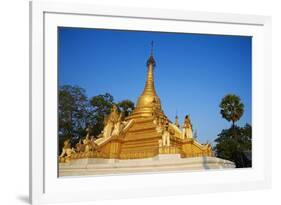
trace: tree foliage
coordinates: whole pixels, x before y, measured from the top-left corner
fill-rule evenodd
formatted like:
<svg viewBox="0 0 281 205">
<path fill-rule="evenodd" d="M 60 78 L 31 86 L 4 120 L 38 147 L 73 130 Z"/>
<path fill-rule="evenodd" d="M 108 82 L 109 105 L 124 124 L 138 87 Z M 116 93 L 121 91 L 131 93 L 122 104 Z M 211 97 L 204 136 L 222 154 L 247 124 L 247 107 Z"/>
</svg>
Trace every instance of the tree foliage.
<svg viewBox="0 0 281 205">
<path fill-rule="evenodd" d="M 214 141 L 217 143 L 215 147 L 215 150 L 218 157 L 229 160 L 235 162 L 236 166 L 236 167 L 240 168 L 241 167 L 251 167 L 251 162 L 252 140 L 252 130 L 251 125 L 247 124 L 243 127 L 241 127 L 235 126 L 228 129 L 224 129 L 219 135 L 218 133 L 218 138 Z"/>
<path fill-rule="evenodd" d="M 244 105 L 241 101 L 239 96 L 230 94 L 225 96 L 222 100 L 220 104 L 220 112 L 223 118 L 233 123 L 230 129 L 224 129 L 218 134 L 218 138 L 215 140 L 216 144 L 214 148 L 217 156 L 221 158 L 229 160 L 234 162 L 238 168 L 243 167 L 251 167 L 252 163 L 251 155 L 252 151 L 252 129 L 251 125 L 247 124 L 243 127 L 240 127 L 234 124 L 243 116 L 244 110 Z"/>
<path fill-rule="evenodd" d="M 114 99 L 113 96 L 108 93 L 104 93 L 106 94 L 94 96 L 90 101 L 91 106 L 92 104 L 93 109 L 92 113 L 93 117 L 93 134 L 96 136 L 101 133 L 102 129 L 103 131 L 105 117 L 109 114 L 112 107 L 114 103 Z"/>
<path fill-rule="evenodd" d="M 132 101 L 128 100 L 124 100 L 120 102 L 117 104 L 117 105 L 121 112 L 123 112 L 125 117 L 127 117 L 134 109 L 134 103 Z"/>
<path fill-rule="evenodd" d="M 68 138 L 71 139 L 72 146 L 76 143 L 86 135 L 87 131 L 89 131 L 91 136 L 97 137 L 101 132 L 103 130 L 104 126 L 105 117 L 110 113 L 113 103 L 117 105 L 120 111 L 124 112 L 124 116 L 128 116 L 132 112 L 134 108 L 134 103 L 129 100 L 124 100 L 118 103 L 114 102 L 114 99 L 112 95 L 108 93 L 98 95 L 93 97 L 89 99 L 86 94 L 86 92 L 82 87 L 66 85 L 59 87 L 58 115 L 59 119 L 59 128 L 58 132 L 59 140 L 59 151 L 63 145 L 63 141 Z"/>
<path fill-rule="evenodd" d="M 232 94 L 228 94 L 230 95 L 226 95 L 222 100 L 220 104 L 220 112 L 223 118 L 224 118 L 228 121 L 230 121 L 232 122 L 232 126 L 234 126 L 236 121 L 238 121 L 242 116 L 244 112 L 244 104 L 241 102 L 240 97 Z"/>
<path fill-rule="evenodd" d="M 89 114 L 90 106 L 84 89 L 77 86 L 72 86 L 66 85 L 60 87 L 59 90 L 58 113 L 58 118 L 59 128 L 58 132 L 59 138 L 59 144 L 62 145 L 62 142 L 67 138 L 78 138 L 85 132 L 84 129 L 86 125 L 90 121 Z"/>
</svg>

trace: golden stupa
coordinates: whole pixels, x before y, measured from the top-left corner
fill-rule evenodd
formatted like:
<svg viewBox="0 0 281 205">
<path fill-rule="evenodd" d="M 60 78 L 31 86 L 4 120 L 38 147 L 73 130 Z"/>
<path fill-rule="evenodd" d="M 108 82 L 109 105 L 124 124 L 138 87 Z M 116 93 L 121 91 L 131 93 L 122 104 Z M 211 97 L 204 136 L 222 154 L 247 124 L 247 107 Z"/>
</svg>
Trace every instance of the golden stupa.
<svg viewBox="0 0 281 205">
<path fill-rule="evenodd" d="M 189 116 L 187 115 L 182 126 L 179 126 L 177 116 L 174 124 L 167 117 L 162 109 L 160 99 L 156 92 L 154 84 L 154 75 L 155 61 L 151 50 L 151 54 L 147 62 L 147 73 L 145 86 L 143 92 L 139 97 L 134 110 L 129 116 L 123 119 L 122 114 L 118 112 L 117 106 L 113 106 L 112 110 L 106 121 L 104 129 L 98 139 L 91 138 L 88 134 L 83 141 L 78 143 L 75 149 L 69 147 L 69 143 L 65 141 L 65 147 L 64 152 L 60 155 L 61 162 L 66 162 L 73 159 L 90 158 L 119 159 L 132 159 L 151 158 L 160 155 L 177 154 L 181 158 L 214 156 L 210 144 L 200 144 L 193 138 L 192 129 L 192 125 Z"/>
</svg>

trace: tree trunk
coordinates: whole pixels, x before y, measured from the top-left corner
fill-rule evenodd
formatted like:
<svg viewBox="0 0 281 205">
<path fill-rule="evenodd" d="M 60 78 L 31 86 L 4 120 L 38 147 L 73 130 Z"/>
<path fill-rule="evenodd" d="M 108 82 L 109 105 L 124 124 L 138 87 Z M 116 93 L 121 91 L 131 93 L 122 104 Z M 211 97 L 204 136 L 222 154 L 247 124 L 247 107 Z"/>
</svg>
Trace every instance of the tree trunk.
<svg viewBox="0 0 281 205">
<path fill-rule="evenodd" d="M 235 121 L 232 121 L 232 126 L 233 138 L 236 138 L 236 134 L 235 125 Z"/>
</svg>

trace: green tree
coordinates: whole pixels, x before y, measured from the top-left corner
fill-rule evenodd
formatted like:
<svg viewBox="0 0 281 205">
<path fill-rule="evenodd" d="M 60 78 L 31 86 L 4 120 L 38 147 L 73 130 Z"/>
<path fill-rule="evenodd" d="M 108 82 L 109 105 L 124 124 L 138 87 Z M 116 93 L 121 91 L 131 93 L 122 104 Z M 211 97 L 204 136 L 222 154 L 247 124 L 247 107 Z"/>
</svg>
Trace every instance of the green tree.
<svg viewBox="0 0 281 205">
<path fill-rule="evenodd" d="M 117 104 L 117 105 L 120 110 L 120 111 L 124 113 L 124 117 L 127 117 L 134 109 L 134 103 L 132 101 L 128 100 L 124 100 L 118 103 Z"/>
<path fill-rule="evenodd" d="M 235 122 L 239 120 L 242 116 L 244 112 L 244 104 L 241 102 L 240 97 L 232 94 L 228 94 L 230 95 L 226 95 L 222 100 L 220 104 L 220 112 L 223 118 L 224 118 L 228 121 L 231 121 L 233 127 L 235 126 Z"/>
<path fill-rule="evenodd" d="M 76 86 L 65 85 L 60 87 L 59 88 L 58 113 L 58 119 L 59 127 L 58 131 L 59 139 L 59 149 L 61 148 L 63 141 L 67 138 L 81 138 L 85 131 L 86 124 L 90 121 L 89 115 L 90 110 L 90 106 L 84 89 L 80 87 Z"/>
<path fill-rule="evenodd" d="M 104 121 L 106 116 L 109 115 L 109 114 L 114 103 L 114 99 L 112 95 L 108 93 L 106 93 L 104 94 L 95 96 L 91 98 L 90 103 L 92 107 L 92 113 L 93 117 L 92 126 L 93 126 L 92 131 L 94 136 L 96 136 L 99 134 L 100 134 L 104 127 Z"/>
<path fill-rule="evenodd" d="M 218 133 L 218 138 L 214 141 L 217 143 L 215 147 L 215 151 L 217 156 L 218 157 L 229 160 L 235 162 L 237 168 L 246 167 L 251 167 L 252 163 L 251 157 L 252 145 L 252 130 L 251 125 L 247 124 L 243 127 L 241 127 L 235 126 L 231 128 L 222 130 L 222 131 L 219 135 Z"/>
<path fill-rule="evenodd" d="M 222 100 L 220 104 L 220 112 L 223 118 L 224 118 L 228 121 L 232 122 L 231 128 L 222 130 L 220 134 L 218 134 L 218 138 L 215 140 L 216 144 L 214 148 L 217 156 L 221 158 L 229 160 L 235 162 L 237 168 L 244 167 L 251 167 L 252 163 L 251 157 L 252 145 L 252 130 L 251 125 L 247 124 L 243 127 L 236 126 L 235 123 L 237 121 L 241 118 L 244 112 L 244 105 L 238 96 L 229 94 L 225 96 Z"/>
<path fill-rule="evenodd" d="M 96 137 L 100 134 L 104 127 L 104 123 L 105 117 L 109 115 L 112 107 L 114 103 L 114 99 L 112 95 L 108 93 L 103 94 L 95 96 L 90 99 L 86 96 L 86 93 L 84 89 L 77 86 L 66 85 L 59 87 L 58 115 L 59 131 L 58 129 L 59 144 L 58 148 L 60 153 L 63 145 L 64 140 L 70 139 L 73 147 L 79 140 L 85 136 L 89 130 L 91 136 L 95 136 Z M 119 110 L 123 112 L 125 116 L 130 114 L 134 108 L 134 103 L 129 100 L 124 100 L 116 104 Z"/>
</svg>

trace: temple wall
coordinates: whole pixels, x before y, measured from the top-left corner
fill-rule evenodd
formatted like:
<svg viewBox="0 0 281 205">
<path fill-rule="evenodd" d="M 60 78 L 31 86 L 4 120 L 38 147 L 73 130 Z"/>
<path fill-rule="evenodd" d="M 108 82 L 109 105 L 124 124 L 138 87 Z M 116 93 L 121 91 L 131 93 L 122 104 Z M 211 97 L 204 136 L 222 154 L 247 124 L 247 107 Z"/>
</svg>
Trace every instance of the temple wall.
<svg viewBox="0 0 281 205">
<path fill-rule="evenodd" d="M 149 119 L 137 120 L 134 124 L 123 137 L 123 141 L 121 146 L 120 159 L 131 159 L 146 158 L 156 156 L 158 153 L 159 143 L 159 139 L 162 137 L 156 132 L 156 128 L 154 123 L 153 122 L 152 118 L 147 118 Z"/>
<path fill-rule="evenodd" d="M 105 158 L 119 158 L 121 147 L 121 141 L 119 140 L 111 140 L 110 142 L 101 147 L 100 151 L 101 153 L 105 153 Z"/>
</svg>

